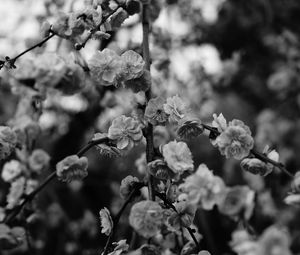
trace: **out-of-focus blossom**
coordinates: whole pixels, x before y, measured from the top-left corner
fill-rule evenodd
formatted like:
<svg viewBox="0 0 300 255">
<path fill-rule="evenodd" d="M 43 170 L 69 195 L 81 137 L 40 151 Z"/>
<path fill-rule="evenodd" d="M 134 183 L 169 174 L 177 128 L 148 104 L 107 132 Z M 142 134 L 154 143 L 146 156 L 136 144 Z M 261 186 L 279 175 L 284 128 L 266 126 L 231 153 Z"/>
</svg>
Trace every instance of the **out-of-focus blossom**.
<svg viewBox="0 0 300 255">
<path fill-rule="evenodd" d="M 202 208 L 206 210 L 211 210 L 215 204 L 220 203 L 223 198 L 224 193 L 225 189 L 225 185 L 223 181 L 220 177 L 216 176 L 209 170 L 205 164 L 200 164 L 196 172 L 185 179 L 183 183 L 179 186 L 179 190 L 188 195 L 187 196 L 187 200 L 191 203 L 198 205 Z M 183 198 L 185 197 L 181 195 Z"/>
<path fill-rule="evenodd" d="M 141 91 L 146 91 L 150 88 L 151 84 L 151 76 L 149 71 L 145 69 L 144 68 L 142 75 L 137 78 L 135 78 L 130 80 L 126 80 L 125 79 L 124 84 L 126 88 L 130 88 L 133 92 L 137 93 Z"/>
<path fill-rule="evenodd" d="M 276 72 L 270 75 L 270 76 L 268 79 L 267 84 L 268 88 L 276 92 L 281 92 L 282 90 L 286 90 L 289 86 L 293 86 L 293 81 L 296 81 L 296 75 L 297 75 L 291 68 L 287 67 L 283 68 L 282 68 Z"/>
<path fill-rule="evenodd" d="M 300 171 L 297 171 L 294 176 L 293 180 L 291 184 L 291 187 L 294 192 L 300 192 Z"/>
<path fill-rule="evenodd" d="M 300 194 L 290 194 L 286 196 L 284 200 L 285 203 L 289 205 L 294 205 L 299 206 L 300 204 Z"/>
<path fill-rule="evenodd" d="M 172 213 L 168 218 L 168 225 L 172 228 L 176 230 L 180 230 L 181 227 L 190 227 L 193 222 L 195 216 L 196 208 L 197 210 L 196 206 L 185 201 L 182 201 L 175 204 L 175 209 L 176 207 L 177 212 L 172 212 Z"/>
<path fill-rule="evenodd" d="M 114 147 L 116 146 L 108 145 L 104 142 L 96 145 L 96 147 L 100 153 L 102 155 L 112 157 L 116 157 L 121 156 L 121 152 L 118 148 Z M 104 133 L 95 133 L 92 140 L 93 141 L 105 138 L 108 138 L 108 134 Z"/>
<path fill-rule="evenodd" d="M 15 132 L 10 128 L 6 126 L 0 126 L 0 160 L 2 160 L 9 156 L 15 148 L 15 147 L 17 143 L 17 137 Z"/>
<path fill-rule="evenodd" d="M 186 143 L 182 142 L 172 141 L 162 147 L 162 153 L 167 164 L 172 171 L 177 175 L 177 174 L 181 175 L 184 171 L 189 171 L 193 170 L 194 166 L 193 165 L 193 161 L 191 152 Z"/>
<path fill-rule="evenodd" d="M 273 168 L 273 166 L 268 164 L 264 162 L 259 159 L 255 158 L 244 158 L 241 162 L 240 164 L 243 170 L 247 171 L 253 174 L 258 174 L 262 176 L 265 176 L 272 172 Z"/>
<path fill-rule="evenodd" d="M 48 167 L 50 159 L 50 157 L 48 154 L 48 153 L 41 149 L 37 149 L 32 152 L 28 159 L 28 162 L 30 169 L 34 171 L 34 172 L 41 173 L 42 170 Z"/>
<path fill-rule="evenodd" d="M 145 114 L 145 118 L 153 125 L 164 125 L 168 118 L 164 110 L 164 106 L 165 100 L 161 97 L 158 97 L 150 99 L 146 107 Z"/>
<path fill-rule="evenodd" d="M 27 181 L 26 179 L 26 184 L 24 193 L 27 195 L 28 195 L 35 190 L 38 186 L 39 182 L 36 180 L 32 179 L 28 179 Z"/>
<path fill-rule="evenodd" d="M 139 158 L 136 159 L 135 164 L 136 167 L 138 172 L 141 174 L 146 174 L 147 167 L 146 154 L 147 153 L 142 153 Z"/>
<path fill-rule="evenodd" d="M 125 80 L 129 80 L 134 79 L 139 77 L 143 74 L 145 63 L 143 59 L 139 54 L 132 50 L 129 50 L 125 52 L 121 55 L 122 63 L 123 63 L 122 72 L 122 76 L 124 79 Z"/>
<path fill-rule="evenodd" d="M 177 133 L 180 138 L 187 139 L 196 137 L 203 133 L 204 129 L 202 125 L 200 120 L 193 118 L 195 119 L 184 119 L 180 121 L 179 122 L 179 126 L 177 132 Z"/>
<path fill-rule="evenodd" d="M 227 188 L 224 199 L 218 204 L 218 208 L 220 212 L 233 218 L 239 218 L 239 216 L 241 216 L 245 219 L 249 219 L 251 217 L 254 207 L 254 199 L 255 193 L 247 186 L 235 186 L 233 187 Z M 243 213 L 243 215 L 240 214 Z"/>
<path fill-rule="evenodd" d="M 230 245 L 233 251 L 237 253 L 239 255 L 258 255 L 258 245 L 251 237 L 247 231 L 243 230 L 237 230 L 232 233 L 232 240 L 230 243 Z"/>
<path fill-rule="evenodd" d="M 153 143 L 155 148 L 159 148 L 161 146 L 167 143 L 170 139 L 170 134 L 168 130 L 165 126 L 155 126 L 153 132 Z"/>
<path fill-rule="evenodd" d="M 132 227 L 142 236 L 146 238 L 148 238 L 152 237 L 157 234 L 159 230 L 162 223 L 163 215 L 163 211 L 160 205 L 156 202 L 148 200 L 144 200 L 146 201 L 141 201 L 133 205 L 129 216 L 129 222 Z"/>
<path fill-rule="evenodd" d="M 110 213 L 108 209 L 104 207 L 104 209 L 101 209 L 99 213 L 100 215 L 101 225 L 101 229 L 102 227 L 101 233 L 103 233 L 108 236 L 109 236 L 111 232 L 113 227 L 113 222 Z"/>
<path fill-rule="evenodd" d="M 130 175 L 126 177 L 121 181 L 120 192 L 120 196 L 124 199 L 126 199 L 134 189 L 136 183 L 139 183 L 139 179 L 136 177 L 134 177 Z"/>
<path fill-rule="evenodd" d="M 56 172 L 58 179 L 64 182 L 70 182 L 74 180 L 80 180 L 86 177 L 88 174 L 87 170 L 88 166 L 88 159 L 85 157 L 80 157 L 80 158 L 76 155 L 72 155 L 65 158 L 61 161 L 56 164 Z"/>
<path fill-rule="evenodd" d="M 1 250 L 6 250 L 15 248 L 22 244 L 22 243 L 25 239 L 25 232 L 24 228 L 20 227 L 15 227 L 11 228 L 5 224 L 0 224 L 0 246 Z"/>
<path fill-rule="evenodd" d="M 124 252 L 127 252 L 129 248 L 129 246 L 126 242 L 126 240 L 121 240 L 117 242 L 113 242 L 112 245 L 114 248 L 115 249 L 111 252 L 107 254 L 109 255 L 120 255 Z"/>
<path fill-rule="evenodd" d="M 291 240 L 289 234 L 285 231 L 278 228 L 274 226 L 271 226 L 265 230 L 259 240 L 259 255 L 290 255 L 292 254 L 289 248 Z"/>
<path fill-rule="evenodd" d="M 211 255 L 211 253 L 205 250 L 201 250 L 203 251 L 199 251 L 198 255 Z"/>
<path fill-rule="evenodd" d="M 234 158 L 239 160 L 249 155 L 250 151 L 254 145 L 254 141 L 251 135 L 251 132 L 248 126 L 245 125 L 242 121 L 238 120 L 232 120 L 229 124 L 225 130 L 216 138 L 216 144 L 220 150 L 221 154 L 226 156 L 226 158 L 234 157 Z"/>
<path fill-rule="evenodd" d="M 120 116 L 114 119 L 108 131 L 108 137 L 111 139 L 116 141 L 116 144 L 118 149 L 127 151 L 133 148 L 135 144 L 139 143 L 142 140 L 143 136 L 140 124 L 138 121 L 130 117 L 127 117 L 123 115 Z"/>
<path fill-rule="evenodd" d="M 149 173 L 158 179 L 165 180 L 167 180 L 176 176 L 172 170 L 170 169 L 165 161 L 161 159 L 157 159 L 148 163 L 148 169 Z"/>
<path fill-rule="evenodd" d="M 187 113 L 187 108 L 185 104 L 181 98 L 177 95 L 172 97 L 167 98 L 166 102 L 163 107 L 164 107 L 164 111 L 168 114 L 169 121 L 172 122 L 178 123 L 180 120 L 184 118 L 186 113 Z"/>
<path fill-rule="evenodd" d="M 5 163 L 3 167 L 1 175 L 2 179 L 6 182 L 11 182 L 15 180 L 24 170 L 24 166 L 22 165 L 20 161 L 16 160 L 12 160 L 10 161 Z"/>
<path fill-rule="evenodd" d="M 121 57 L 117 55 L 115 51 L 106 48 L 102 51 L 97 51 L 92 57 L 89 61 L 88 64 L 90 71 L 91 76 L 93 80 L 101 85 L 106 86 L 113 85 L 117 85 L 119 79 L 122 71 L 122 67 L 123 65 Z"/>
<path fill-rule="evenodd" d="M 10 187 L 9 192 L 7 196 L 7 203 L 6 208 L 11 209 L 18 205 L 21 201 L 21 198 L 25 191 L 25 187 L 26 181 L 24 177 L 21 177 L 12 182 Z"/>
</svg>

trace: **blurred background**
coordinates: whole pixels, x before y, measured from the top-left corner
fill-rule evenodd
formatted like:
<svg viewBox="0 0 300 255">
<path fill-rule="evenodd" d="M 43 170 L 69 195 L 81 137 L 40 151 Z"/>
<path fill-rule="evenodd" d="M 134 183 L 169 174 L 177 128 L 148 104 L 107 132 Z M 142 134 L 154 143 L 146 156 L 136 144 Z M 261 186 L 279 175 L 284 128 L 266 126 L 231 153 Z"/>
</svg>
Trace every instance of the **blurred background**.
<svg viewBox="0 0 300 255">
<path fill-rule="evenodd" d="M 151 48 L 152 64 L 151 70 L 154 95 L 172 96 L 177 94 L 187 102 L 191 110 L 204 122 L 211 123 L 213 113 L 222 113 L 227 120 L 242 119 L 251 129 L 258 149 L 262 151 L 266 144 L 279 152 L 281 162 L 285 163 L 290 172 L 295 173 L 300 168 L 300 41 L 300 2 L 296 0 L 250 0 L 246 1 L 232 0 L 152 0 Z M 112 159 L 102 156 L 95 150 L 88 151 L 89 176 L 83 181 L 66 184 L 55 181 L 39 195 L 35 208 L 37 214 L 30 225 L 35 254 L 99 254 L 107 239 L 100 232 L 99 210 L 105 206 L 115 215 L 122 203 L 119 193 L 120 181 L 129 174 L 142 178 L 145 170 L 142 145 L 137 147 L 126 157 Z M 139 95 L 129 90 L 95 86 L 87 79 L 85 89 L 80 93 L 71 96 L 55 93 L 42 102 L 42 112 L 38 120 L 42 132 L 34 146 L 43 149 L 51 156 L 52 169 L 59 160 L 78 151 L 97 131 L 106 132 L 113 118 L 122 114 L 130 114 L 133 108 L 139 101 Z M 283 204 L 283 200 L 289 188 L 289 179 L 279 171 L 264 178 L 243 172 L 235 159 L 225 160 L 210 143 L 206 136 L 187 142 L 193 154 L 195 166 L 204 163 L 225 181 L 227 185 L 248 184 L 256 193 L 256 205 L 250 223 L 259 234 L 272 224 L 288 227 L 290 234 L 291 249 L 295 255 L 300 253 L 300 209 Z M 51 22 L 60 11 L 69 12 L 85 7 L 85 0 L 64 1 L 60 0 L 0 0 L 0 57 L 13 56 L 41 40 L 40 26 L 44 20 Z M 66 57 L 74 51 L 69 41 L 54 38 L 42 47 L 25 56 L 16 63 L 18 69 L 7 72 L 0 70 L 0 124 L 4 125 L 14 118 L 16 111 L 20 114 L 24 99 L 18 89 L 18 73 L 29 74 L 28 61 L 44 51 L 54 51 Z M 224 254 L 235 254 L 230 247 L 231 233 L 237 227 L 235 222 L 219 214 L 215 209 L 211 211 L 198 211 L 195 222 L 203 236 L 200 247 L 207 248 L 213 255 Z M 129 48 L 141 53 L 142 32 L 138 14 L 127 19 L 118 32 L 112 32 L 110 40 L 90 41 L 81 52 L 84 59 L 89 59 L 97 49 L 111 48 L 120 53 Z M 132 231 L 124 214 L 116 239 L 132 239 Z M 0 179 L 0 205 L 4 206 L 9 186 Z M 155 139 L 174 139 L 173 135 L 158 128 L 155 132 Z M 4 254 L 31 254 L 25 247 Z M 49 174 L 50 170 L 42 173 L 41 180 Z"/>
</svg>

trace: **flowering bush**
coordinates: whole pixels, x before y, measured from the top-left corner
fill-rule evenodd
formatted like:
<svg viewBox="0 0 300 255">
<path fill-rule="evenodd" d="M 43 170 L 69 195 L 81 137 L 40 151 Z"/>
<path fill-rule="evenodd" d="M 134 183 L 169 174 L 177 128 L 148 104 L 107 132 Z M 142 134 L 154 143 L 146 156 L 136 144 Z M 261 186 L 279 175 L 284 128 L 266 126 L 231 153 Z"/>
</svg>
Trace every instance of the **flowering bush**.
<svg viewBox="0 0 300 255">
<path fill-rule="evenodd" d="M 299 128 L 300 85 L 299 78 L 300 34 L 296 25 L 300 5 L 296 0 L 292 0 L 282 5 L 281 1 L 252 0 L 244 3 L 227 0 L 204 1 L 190 0 L 116 0 L 32 1 L 2 0 L 0 11 L 0 85 L 0 180 L 0 253 L 5 255 L 46 254 L 76 255 L 83 254 L 119 255 L 123 254 L 188 255 L 219 255 L 223 254 L 256 255 L 298 254 L 300 189 Z"/>
</svg>

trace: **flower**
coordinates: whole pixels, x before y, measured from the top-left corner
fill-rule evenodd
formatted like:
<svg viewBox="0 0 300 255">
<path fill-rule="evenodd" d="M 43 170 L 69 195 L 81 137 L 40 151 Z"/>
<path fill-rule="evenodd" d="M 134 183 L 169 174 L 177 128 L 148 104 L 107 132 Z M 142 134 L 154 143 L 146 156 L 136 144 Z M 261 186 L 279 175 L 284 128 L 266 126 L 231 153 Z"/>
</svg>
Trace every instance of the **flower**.
<svg viewBox="0 0 300 255">
<path fill-rule="evenodd" d="M 129 247 L 128 243 L 127 245 L 125 238 L 124 240 L 121 240 L 117 242 L 113 242 L 112 245 L 113 247 L 114 245 L 114 250 L 111 252 L 107 254 L 109 255 L 121 255 L 121 253 L 128 251 Z"/>
<path fill-rule="evenodd" d="M 127 19 L 129 15 L 128 14 L 123 8 L 119 7 L 115 13 L 111 15 L 109 19 L 108 20 L 108 24 L 109 22 L 112 28 L 113 29 L 118 29 L 125 20 L 126 19 Z"/>
<path fill-rule="evenodd" d="M 28 163 L 30 168 L 35 172 L 39 173 L 49 165 L 50 157 L 48 154 L 48 153 L 41 149 L 38 149 L 34 150 L 28 159 Z"/>
<path fill-rule="evenodd" d="M 299 206 L 300 204 L 300 194 L 289 194 L 289 195 L 285 197 L 284 202 L 289 205 L 295 205 Z"/>
<path fill-rule="evenodd" d="M 165 100 L 161 97 L 158 97 L 150 99 L 146 107 L 145 112 L 145 118 L 153 125 L 164 125 L 168 118 L 164 110 L 164 106 Z"/>
<path fill-rule="evenodd" d="M 232 233 L 232 241 L 229 243 L 233 251 L 237 253 L 239 255 L 257 255 L 258 253 L 258 243 L 253 240 L 252 239 L 248 232 L 244 230 L 237 230 Z"/>
<path fill-rule="evenodd" d="M 166 162 L 167 162 L 168 167 L 176 174 L 177 174 L 181 175 L 184 171 L 188 171 L 193 170 L 193 161 L 191 152 L 188 147 L 186 143 L 182 142 L 181 142 L 172 141 L 162 147 L 162 153 Z"/>
<path fill-rule="evenodd" d="M 140 123 L 131 117 L 127 117 L 123 115 L 120 116 L 114 119 L 108 131 L 108 137 L 111 139 L 116 141 L 117 148 L 121 150 L 129 150 L 133 148 L 133 146 L 142 140 L 143 134 L 140 125 Z"/>
<path fill-rule="evenodd" d="M 297 171 L 294 176 L 293 180 L 291 184 L 291 187 L 294 192 L 300 192 L 300 171 Z"/>
<path fill-rule="evenodd" d="M 143 59 L 139 54 L 132 50 L 129 50 L 125 52 L 121 55 L 122 63 L 123 63 L 122 72 L 122 76 L 125 80 L 129 80 L 133 79 L 138 78 L 143 74 L 144 70 L 145 63 Z"/>
<path fill-rule="evenodd" d="M 249 155 L 250 151 L 254 145 L 254 141 L 251 135 L 251 132 L 248 126 L 245 125 L 242 121 L 238 120 L 234 120 L 229 123 L 227 128 L 216 138 L 216 144 L 218 147 L 221 154 L 226 156 L 226 158 L 234 157 L 234 158 L 239 160 Z"/>
<path fill-rule="evenodd" d="M 164 111 L 168 114 L 168 117 L 170 122 L 174 122 L 176 123 L 183 118 L 187 112 L 186 106 L 182 99 L 177 95 L 172 97 L 167 98 L 167 100 L 163 107 L 164 107 Z"/>
<path fill-rule="evenodd" d="M 156 159 L 156 160 L 149 162 L 147 166 L 149 167 L 147 168 L 150 174 L 159 179 L 166 180 L 171 179 L 169 178 L 174 178 L 175 176 L 174 172 L 169 168 L 164 160 L 160 159 Z"/>
<path fill-rule="evenodd" d="M 11 161 L 5 163 L 3 167 L 1 175 L 2 179 L 6 182 L 11 182 L 13 181 L 23 172 L 24 168 L 24 167 L 19 161 L 15 160 L 11 160 Z"/>
<path fill-rule="evenodd" d="M 102 51 L 97 51 L 88 62 L 88 67 L 89 65 L 90 72 L 92 79 L 101 85 L 106 86 L 113 85 L 117 85 L 119 77 L 120 77 L 122 69 L 122 65 L 123 65 L 121 57 L 116 54 L 115 51 L 106 48 Z"/>
<path fill-rule="evenodd" d="M 226 130 L 227 126 L 227 122 L 222 113 L 221 114 L 220 113 L 218 117 L 217 114 L 213 114 L 214 121 L 213 119 L 212 123 L 212 126 L 218 129 L 219 132 L 222 132 Z"/>
<path fill-rule="evenodd" d="M 241 162 L 240 164 L 243 170 L 247 171 L 253 174 L 258 174 L 262 176 L 265 176 L 272 172 L 273 168 L 273 166 L 266 163 L 256 158 L 244 158 Z"/>
<path fill-rule="evenodd" d="M 8 157 L 12 152 L 15 148 L 17 143 L 17 136 L 15 132 L 10 128 L 6 126 L 0 126 L 0 160 L 2 160 Z"/>
<path fill-rule="evenodd" d="M 172 228 L 176 230 L 180 230 L 181 227 L 190 227 L 194 219 L 196 210 L 196 206 L 193 204 L 189 203 L 185 201 L 181 201 L 175 204 L 176 211 L 178 212 L 172 212 L 172 213 L 168 218 L 168 225 Z"/>
<path fill-rule="evenodd" d="M 88 166 L 88 160 L 85 156 L 80 158 L 76 155 L 72 155 L 65 158 L 61 161 L 56 164 L 56 173 L 58 177 L 58 179 L 64 182 L 70 182 L 74 180 L 80 180 L 86 177 L 88 174 L 87 170 Z"/>
<path fill-rule="evenodd" d="M 111 145 L 111 146 L 106 143 L 102 142 L 104 143 L 98 143 L 96 146 L 96 147 L 100 153 L 100 154 L 105 156 L 116 157 L 121 156 L 121 153 L 119 149 Z M 99 139 L 108 138 L 108 135 L 105 133 L 95 133 L 93 137 L 92 141 L 98 140 Z"/>
<path fill-rule="evenodd" d="M 129 222 L 132 227 L 142 236 L 146 238 L 148 238 L 152 237 L 157 234 L 162 223 L 163 215 L 163 211 L 160 205 L 156 202 L 148 200 L 144 200 L 137 203 L 132 206 L 131 211 L 129 217 Z"/>
<path fill-rule="evenodd" d="M 289 248 L 291 242 L 290 237 L 287 232 L 274 226 L 271 226 L 265 230 L 259 240 L 259 254 L 262 255 L 290 255 L 292 254 Z"/>
<path fill-rule="evenodd" d="M 204 129 L 203 125 L 201 125 L 201 121 L 197 119 L 181 119 L 183 120 L 179 121 L 179 126 L 177 132 L 178 136 L 181 138 L 186 139 L 196 137 L 203 133 Z"/>
<path fill-rule="evenodd" d="M 120 192 L 120 196 L 124 199 L 126 199 L 134 189 L 136 183 L 139 183 L 139 179 L 130 175 L 126 177 L 121 181 Z"/>
<path fill-rule="evenodd" d="M 12 183 L 10 187 L 9 192 L 7 196 L 7 203 L 6 208 L 8 209 L 12 209 L 16 206 L 21 202 L 21 198 L 24 193 L 25 189 L 25 185 L 26 181 L 24 177 L 21 177 L 12 182 Z"/>
<path fill-rule="evenodd" d="M 22 243 L 25 239 L 25 232 L 24 228 L 20 227 L 15 227 L 11 228 L 5 224 L 0 224 L 0 244 L 1 250 L 6 250 L 15 248 L 20 245 L 22 244 Z"/>
<path fill-rule="evenodd" d="M 101 233 L 103 233 L 108 236 L 109 236 L 111 232 L 113 227 L 113 222 L 109 211 L 105 206 L 104 208 L 100 210 L 99 215 L 100 213 L 101 227 L 102 228 Z"/>
<path fill-rule="evenodd" d="M 223 181 L 220 177 L 214 175 L 208 168 L 205 164 L 200 164 L 196 172 L 186 178 L 182 184 L 180 184 L 179 188 L 183 193 L 187 194 L 187 200 L 191 203 L 196 205 L 200 205 L 200 207 L 206 210 L 211 210 L 215 204 L 220 203 L 223 198 L 224 191 L 225 189 L 225 185 Z M 180 197 L 184 197 L 182 193 Z"/>
<path fill-rule="evenodd" d="M 228 188 L 227 189 L 224 199 L 218 204 L 218 208 L 220 212 L 226 215 L 230 216 L 234 218 L 239 218 L 240 214 L 243 213 L 242 217 L 245 219 L 249 219 L 251 217 L 254 207 L 254 199 L 255 193 L 247 186 L 236 186 Z"/>
</svg>

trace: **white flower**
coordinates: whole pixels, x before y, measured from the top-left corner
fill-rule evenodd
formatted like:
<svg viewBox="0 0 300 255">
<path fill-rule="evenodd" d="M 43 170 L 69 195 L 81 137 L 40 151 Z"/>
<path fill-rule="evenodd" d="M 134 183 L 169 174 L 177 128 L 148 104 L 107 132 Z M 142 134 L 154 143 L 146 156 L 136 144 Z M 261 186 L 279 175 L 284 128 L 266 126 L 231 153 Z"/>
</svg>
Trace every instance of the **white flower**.
<svg viewBox="0 0 300 255">
<path fill-rule="evenodd" d="M 102 227 L 101 233 L 103 233 L 108 236 L 111 232 L 113 228 L 113 222 L 109 211 L 105 206 L 103 210 L 102 208 L 99 213 L 100 215 L 101 225 L 101 229 Z"/>
<path fill-rule="evenodd" d="M 178 123 L 181 119 L 183 119 L 186 113 L 187 113 L 187 109 L 185 104 L 181 98 L 177 95 L 172 97 L 167 98 L 166 103 L 163 105 L 165 113 L 169 114 L 168 115 L 169 121 L 172 122 Z"/>
<path fill-rule="evenodd" d="M 24 168 L 24 167 L 19 161 L 15 160 L 11 160 L 11 161 L 5 163 L 3 167 L 1 176 L 4 181 L 7 182 L 11 182 L 23 172 Z"/>
</svg>

